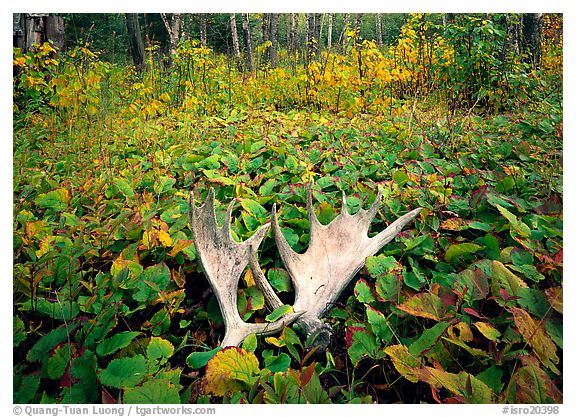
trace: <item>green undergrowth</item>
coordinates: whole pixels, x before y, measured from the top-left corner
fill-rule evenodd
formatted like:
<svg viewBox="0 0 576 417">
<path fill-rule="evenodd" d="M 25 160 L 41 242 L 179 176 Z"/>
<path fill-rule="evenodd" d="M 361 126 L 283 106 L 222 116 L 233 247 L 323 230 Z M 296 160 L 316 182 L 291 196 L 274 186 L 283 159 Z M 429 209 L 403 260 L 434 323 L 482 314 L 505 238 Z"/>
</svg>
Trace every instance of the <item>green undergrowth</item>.
<svg viewBox="0 0 576 417">
<path fill-rule="evenodd" d="M 377 402 L 556 403 L 562 401 L 563 338 L 562 315 L 563 246 L 562 109 L 549 97 L 546 106 L 527 105 L 505 114 L 483 115 L 467 112 L 447 115 L 432 100 L 400 106 L 396 115 L 357 115 L 351 119 L 305 109 L 280 112 L 270 109 L 224 108 L 214 116 L 172 112 L 136 118 L 108 111 L 73 115 L 53 110 L 17 113 L 14 123 L 14 272 L 14 403 L 222 403 L 322 403 Z M 231 231 L 238 240 L 245 240 L 270 219 L 273 204 L 277 204 L 282 232 L 294 250 L 305 251 L 310 236 L 305 206 L 306 185 L 312 186 L 316 214 L 325 225 L 341 211 L 342 192 L 346 193 L 346 208 L 351 214 L 372 203 L 380 188 L 384 199 L 370 231 L 374 234 L 411 209 L 423 207 L 421 214 L 375 256 L 371 257 L 325 319 L 334 329 L 334 339 L 326 352 L 317 352 L 290 327 L 274 337 L 249 337 L 241 348 L 215 349 L 224 335 L 219 308 L 198 264 L 189 225 L 188 201 L 192 190 L 199 205 L 213 186 L 220 220 L 229 201 L 236 200 Z M 285 303 L 293 303 L 293 288 L 269 233 L 260 248 L 259 260 L 271 284 Z M 238 308 L 245 321 L 264 321 L 269 313 L 249 271 L 240 281 Z"/>
</svg>

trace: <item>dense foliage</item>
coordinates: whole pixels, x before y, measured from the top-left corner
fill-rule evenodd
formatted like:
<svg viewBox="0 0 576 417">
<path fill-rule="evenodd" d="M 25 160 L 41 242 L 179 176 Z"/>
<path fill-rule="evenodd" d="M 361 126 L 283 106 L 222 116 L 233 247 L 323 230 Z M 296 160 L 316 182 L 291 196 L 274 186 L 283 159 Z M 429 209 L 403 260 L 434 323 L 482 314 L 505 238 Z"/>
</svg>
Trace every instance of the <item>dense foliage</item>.
<svg viewBox="0 0 576 417">
<path fill-rule="evenodd" d="M 149 50 L 149 66 L 143 73 L 99 59 L 98 53 L 83 45 L 58 55 L 48 42 L 25 54 L 14 52 L 14 402 L 233 403 L 459 402 L 474 403 L 556 403 L 562 401 L 563 332 L 562 321 L 562 44 L 545 37 L 540 69 L 511 54 L 500 55 L 507 35 L 496 21 L 470 15 L 442 27 L 417 14 L 406 22 L 396 43 L 382 49 L 350 30 L 343 54 L 325 52 L 296 66 L 262 67 L 252 74 L 243 73 L 233 60 L 191 41 L 181 43 L 170 71 L 157 63 L 155 50 Z M 304 204 L 307 183 L 311 183 L 319 220 L 326 224 L 340 212 L 342 190 L 347 193 L 346 209 L 353 213 L 373 202 L 378 188 L 384 189 L 384 203 L 371 229 L 376 233 L 409 209 L 424 207 L 420 216 L 376 256 L 371 257 L 325 320 L 334 328 L 334 341 L 326 352 L 318 353 L 290 327 L 274 337 L 249 337 L 241 348 L 216 349 L 223 334 L 221 313 L 196 258 L 188 217 L 189 190 L 202 200 L 214 186 L 221 216 L 228 201 L 237 199 L 231 231 L 242 241 L 270 219 L 272 204 L 278 203 L 282 231 L 294 250 L 305 250 L 310 236 Z M 261 246 L 260 261 L 272 286 L 285 303 L 293 302 L 291 284 L 270 235 Z M 269 314 L 248 270 L 239 287 L 238 308 L 244 320 L 264 321 Z"/>
</svg>

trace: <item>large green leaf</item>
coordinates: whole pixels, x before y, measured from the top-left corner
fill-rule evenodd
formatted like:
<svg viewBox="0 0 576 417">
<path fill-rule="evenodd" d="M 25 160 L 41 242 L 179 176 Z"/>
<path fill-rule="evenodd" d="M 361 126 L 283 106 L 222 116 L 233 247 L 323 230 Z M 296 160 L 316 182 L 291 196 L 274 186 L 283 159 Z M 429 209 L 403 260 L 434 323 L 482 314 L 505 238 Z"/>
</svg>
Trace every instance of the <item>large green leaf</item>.
<svg viewBox="0 0 576 417">
<path fill-rule="evenodd" d="M 192 352 L 186 359 L 187 365 L 194 369 L 203 368 L 213 356 L 223 348 L 218 347 L 209 351 L 197 352 Z"/>
<path fill-rule="evenodd" d="M 462 243 L 456 244 L 450 246 L 446 251 L 445 256 L 445 260 L 448 262 L 452 262 L 454 258 L 459 258 L 464 255 L 471 254 L 475 253 L 482 248 L 481 246 L 473 243 Z"/>
<path fill-rule="evenodd" d="M 366 312 L 367 318 L 373 332 L 378 338 L 382 342 L 388 342 L 392 337 L 392 330 L 391 330 L 387 320 L 383 313 L 367 305 Z"/>
<path fill-rule="evenodd" d="M 105 356 L 113 353 L 129 345 L 133 339 L 137 336 L 141 334 L 141 332 L 134 332 L 126 331 L 114 335 L 101 341 L 96 348 L 96 353 L 100 356 Z"/>
<path fill-rule="evenodd" d="M 364 357 L 369 357 L 375 359 L 379 357 L 378 351 L 380 344 L 379 344 L 375 335 L 366 331 L 358 331 L 353 333 L 352 338 L 352 343 L 348 350 L 348 354 L 353 365 L 357 366 L 360 360 Z"/>
<path fill-rule="evenodd" d="M 369 285 L 366 280 L 360 278 L 355 285 L 354 293 L 357 299 L 362 303 L 368 304 L 376 300 L 373 295 Z"/>
<path fill-rule="evenodd" d="M 170 271 L 165 263 L 159 263 L 145 269 L 143 273 L 140 275 L 136 284 L 136 290 L 133 296 L 136 301 L 144 303 L 143 302 L 149 301 L 158 296 L 159 290 L 165 290 L 170 280 Z"/>
<path fill-rule="evenodd" d="M 101 371 L 100 376 L 100 380 L 103 385 L 119 388 L 133 387 L 143 381 L 147 371 L 146 360 L 142 355 L 139 354 L 132 357 L 115 359 L 110 362 L 106 368 Z"/>
<path fill-rule="evenodd" d="M 290 291 L 292 287 L 291 284 L 291 280 L 289 275 L 287 271 L 283 269 L 274 268 L 269 269 L 267 274 L 268 280 L 274 289 L 278 292 L 285 292 Z"/>
<path fill-rule="evenodd" d="M 78 321 L 67 325 L 65 324 L 51 331 L 39 339 L 28 352 L 26 356 L 27 360 L 31 362 L 38 362 L 43 360 L 56 345 L 68 339 L 80 323 Z"/>
<path fill-rule="evenodd" d="M 419 338 L 412 343 L 409 347 L 409 353 L 417 357 L 418 357 L 424 354 L 434 346 L 438 341 L 447 329 L 452 323 L 443 321 L 438 323 L 432 327 L 423 331 Z"/>
</svg>

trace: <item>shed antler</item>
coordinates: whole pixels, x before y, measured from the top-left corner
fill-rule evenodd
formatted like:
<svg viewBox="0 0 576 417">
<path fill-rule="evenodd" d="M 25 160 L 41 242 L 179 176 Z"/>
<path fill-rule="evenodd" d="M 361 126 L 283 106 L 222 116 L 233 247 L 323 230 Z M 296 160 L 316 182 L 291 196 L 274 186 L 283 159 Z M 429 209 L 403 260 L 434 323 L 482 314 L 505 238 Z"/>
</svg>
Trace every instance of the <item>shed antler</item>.
<svg viewBox="0 0 576 417">
<path fill-rule="evenodd" d="M 278 222 L 276 206 L 273 207 L 272 225 L 277 246 L 282 259 L 294 284 L 295 290 L 295 300 L 293 307 L 295 312 L 306 312 L 299 318 L 297 323 L 308 336 L 315 335 L 315 344 L 325 348 L 329 344 L 331 328 L 319 319 L 327 312 L 346 286 L 365 263 L 366 258 L 375 254 L 398 234 L 402 228 L 420 213 L 421 208 L 413 210 L 397 219 L 383 231 L 371 238 L 367 235 L 371 223 L 376 215 L 381 202 L 382 192 L 378 192 L 376 199 L 372 206 L 353 215 L 349 214 L 346 207 L 346 197 L 343 192 L 341 213 L 327 225 L 321 225 L 315 214 L 312 201 L 312 194 L 310 186 L 307 191 L 306 205 L 310 224 L 310 239 L 309 246 L 305 253 L 299 254 L 292 249 L 283 235 Z M 254 258 L 252 258 L 251 265 L 259 286 L 270 286 L 267 282 L 262 283 L 263 277 Z M 271 302 L 270 307 L 275 308 L 282 302 L 277 298 L 267 297 Z"/>
<path fill-rule="evenodd" d="M 263 225 L 246 241 L 239 243 L 235 242 L 230 233 L 231 214 L 234 204 L 234 200 L 229 204 L 223 226 L 219 228 L 216 223 L 214 203 L 214 189 L 211 188 L 204 204 L 199 207 L 195 206 L 193 193 L 191 193 L 189 203 L 191 223 L 195 246 L 207 278 L 214 292 L 221 310 L 225 326 L 225 336 L 220 346 L 238 346 L 248 335 L 254 333 L 266 335 L 275 333 L 298 318 L 302 314 L 292 313 L 273 323 L 246 323 L 242 319 L 237 308 L 237 290 L 240 277 L 249 262 L 250 255 L 256 252 L 270 226 L 270 223 Z"/>
</svg>

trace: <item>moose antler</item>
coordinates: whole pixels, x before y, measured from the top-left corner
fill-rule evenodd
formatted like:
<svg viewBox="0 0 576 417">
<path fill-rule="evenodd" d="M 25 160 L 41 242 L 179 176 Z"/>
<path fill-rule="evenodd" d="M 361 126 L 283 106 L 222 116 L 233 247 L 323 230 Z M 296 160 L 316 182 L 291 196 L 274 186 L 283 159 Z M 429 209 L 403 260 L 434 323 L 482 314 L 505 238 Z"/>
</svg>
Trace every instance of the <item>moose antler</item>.
<svg viewBox="0 0 576 417">
<path fill-rule="evenodd" d="M 310 226 L 310 239 L 309 246 L 305 253 L 299 254 L 292 250 L 282 233 L 278 222 L 276 206 L 273 207 L 272 227 L 279 252 L 293 282 L 295 289 L 295 300 L 293 306 L 295 312 L 306 312 L 296 321 L 308 337 L 314 335 L 315 339 L 314 343 L 322 348 L 327 347 L 330 340 L 331 328 L 319 319 L 327 312 L 346 286 L 365 263 L 366 258 L 375 254 L 398 234 L 402 228 L 420 213 L 421 208 L 413 210 L 397 219 L 383 231 L 371 238 L 367 235 L 370 224 L 376 215 L 381 202 L 382 192 L 378 192 L 376 200 L 370 208 L 351 215 L 347 212 L 345 195 L 343 192 L 341 213 L 327 225 L 321 225 L 314 212 L 311 188 L 308 186 L 306 203 Z M 264 293 L 273 292 L 263 275 L 253 255 L 251 259 L 251 266 L 255 280 Z M 270 308 L 277 308 L 282 302 L 277 298 L 269 294 L 266 298 Z"/>
<path fill-rule="evenodd" d="M 249 335 L 253 333 L 265 335 L 276 333 L 299 317 L 302 313 L 295 313 L 286 315 L 274 323 L 246 323 L 242 319 L 237 308 L 237 292 L 239 280 L 243 271 L 249 263 L 250 255 L 256 252 L 270 226 L 270 223 L 263 225 L 246 241 L 239 243 L 235 242 L 230 233 L 231 214 L 234 206 L 234 200 L 229 204 L 224 224 L 221 228 L 217 227 L 214 204 L 214 191 L 212 187 L 203 205 L 196 207 L 193 192 L 190 196 L 189 204 L 191 223 L 196 250 L 205 272 L 207 278 L 214 292 L 221 310 L 225 326 L 225 336 L 221 343 L 221 347 L 232 346 L 237 346 Z"/>
</svg>

